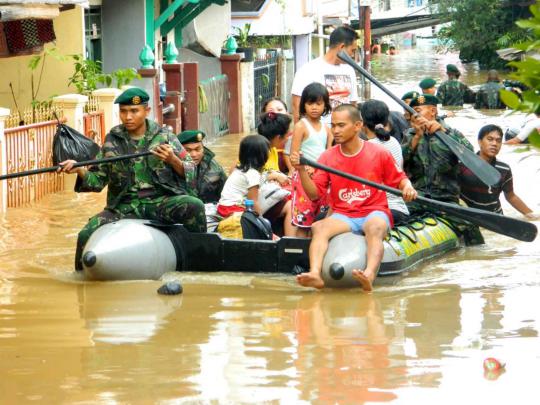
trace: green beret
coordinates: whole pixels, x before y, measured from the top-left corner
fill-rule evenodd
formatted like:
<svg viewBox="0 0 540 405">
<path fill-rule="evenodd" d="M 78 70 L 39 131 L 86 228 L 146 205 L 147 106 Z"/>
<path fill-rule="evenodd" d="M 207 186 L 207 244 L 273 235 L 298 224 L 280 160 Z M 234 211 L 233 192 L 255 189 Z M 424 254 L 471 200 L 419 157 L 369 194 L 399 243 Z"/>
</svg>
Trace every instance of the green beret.
<svg viewBox="0 0 540 405">
<path fill-rule="evenodd" d="M 446 68 L 446 72 L 449 73 L 460 74 L 460 73 L 456 65 L 452 64 L 447 64 Z"/>
<path fill-rule="evenodd" d="M 417 97 L 420 93 L 416 91 L 410 91 L 406 93 L 401 97 L 401 100 L 410 100 Z"/>
<path fill-rule="evenodd" d="M 182 144 L 193 143 L 201 142 L 205 137 L 206 136 L 204 132 L 199 130 L 187 130 L 185 131 L 184 131 L 178 135 L 178 139 Z"/>
<path fill-rule="evenodd" d="M 126 105 L 138 105 L 147 104 L 150 98 L 147 92 L 140 88 L 134 87 L 126 90 L 117 97 L 114 102 L 115 104 Z"/>
<path fill-rule="evenodd" d="M 439 99 L 435 96 L 427 94 L 422 94 L 412 99 L 410 103 L 409 102 L 410 107 L 414 107 L 418 106 L 427 105 L 437 106 L 438 102 L 439 104 Z"/>
<path fill-rule="evenodd" d="M 425 90 L 428 89 L 435 87 L 436 83 L 437 82 L 433 79 L 428 77 L 429 78 L 425 78 L 419 82 L 419 86 L 420 88 Z"/>
</svg>

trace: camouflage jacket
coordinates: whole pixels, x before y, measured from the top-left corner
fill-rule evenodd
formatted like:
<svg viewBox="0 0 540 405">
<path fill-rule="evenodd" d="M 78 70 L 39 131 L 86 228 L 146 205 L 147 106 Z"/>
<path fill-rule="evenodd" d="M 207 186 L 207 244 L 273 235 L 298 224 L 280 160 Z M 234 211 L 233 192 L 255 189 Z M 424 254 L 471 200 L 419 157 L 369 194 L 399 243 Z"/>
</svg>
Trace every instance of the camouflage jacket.
<svg viewBox="0 0 540 405">
<path fill-rule="evenodd" d="M 204 152 L 203 159 L 196 168 L 195 177 L 195 191 L 197 195 L 204 203 L 217 202 L 219 201 L 223 187 L 227 178 L 227 177 L 221 165 L 214 159 L 215 155 L 210 149 L 204 147 Z"/>
<path fill-rule="evenodd" d="M 465 103 L 473 103 L 475 100 L 475 93 L 467 86 L 463 83 L 455 79 L 454 79 L 443 82 L 438 88 L 436 96 L 439 99 L 443 106 L 461 106 Z"/>
<path fill-rule="evenodd" d="M 505 87 L 498 82 L 491 81 L 482 85 L 478 91 L 476 95 L 476 99 L 474 107 L 477 109 L 503 109 L 507 106 L 500 100 L 499 91 Z"/>
<path fill-rule="evenodd" d="M 459 202 L 460 189 L 458 180 L 459 170 L 459 161 L 455 154 L 434 135 L 424 135 L 420 140 L 415 150 L 411 150 L 411 143 L 416 130 L 410 129 L 405 134 L 402 145 L 404 164 L 404 170 L 415 188 L 423 195 L 430 198 L 451 202 Z M 459 131 L 445 126 L 446 133 L 443 135 L 449 137 L 473 151 L 473 147 L 470 143 Z"/>
<path fill-rule="evenodd" d="M 162 195 L 176 195 L 189 194 L 190 184 L 194 184 L 194 167 L 189 156 L 174 134 L 163 128 L 153 121 L 146 120 L 147 129 L 143 137 L 136 145 L 132 142 L 128 133 L 123 125 L 114 126 L 107 136 L 101 150 L 96 158 L 98 159 L 118 156 L 146 151 L 165 143 L 171 144 L 175 152 L 184 162 L 185 178 L 180 177 L 173 168 L 156 157 L 152 155 L 93 166 L 89 168 L 83 179 L 78 177 L 75 186 L 75 192 L 98 192 L 108 185 L 107 202 L 107 208 L 113 209 L 121 202 L 128 201 L 137 196 L 137 191 L 145 191 L 140 197 L 154 197 Z"/>
</svg>

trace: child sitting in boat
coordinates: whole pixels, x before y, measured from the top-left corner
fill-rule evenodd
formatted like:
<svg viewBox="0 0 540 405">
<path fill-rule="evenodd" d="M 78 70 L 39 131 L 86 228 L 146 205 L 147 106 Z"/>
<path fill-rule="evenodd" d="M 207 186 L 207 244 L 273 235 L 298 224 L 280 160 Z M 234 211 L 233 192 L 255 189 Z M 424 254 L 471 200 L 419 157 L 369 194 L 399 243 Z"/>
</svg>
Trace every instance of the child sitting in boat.
<svg viewBox="0 0 540 405">
<path fill-rule="evenodd" d="M 287 114 L 270 112 L 261 115 L 259 124 L 257 128 L 258 133 L 270 141 L 270 147 L 269 158 L 264 167 L 264 173 L 266 176 L 261 187 L 265 190 L 265 196 L 275 190 L 276 181 L 285 191 L 279 195 L 289 197 L 291 192 L 290 179 L 287 175 L 279 171 L 279 165 L 278 150 L 284 148 L 292 118 Z M 292 210 L 289 198 L 283 198 L 282 200 L 274 204 L 265 215 L 272 223 L 275 227 L 280 228 L 283 224 L 283 233 L 287 236 L 295 236 L 296 232 L 296 228 L 291 222 Z M 267 184 L 270 180 L 274 184 Z M 286 218 L 282 221 L 281 222 L 281 218 Z"/>
<path fill-rule="evenodd" d="M 254 211 L 259 214 L 263 214 L 259 199 L 259 191 L 261 186 L 264 181 L 275 181 L 280 172 L 267 172 L 263 174 L 263 168 L 268 160 L 270 145 L 269 141 L 264 137 L 260 135 L 250 135 L 242 139 L 239 148 L 239 162 L 226 181 L 217 208 L 217 212 L 223 217 L 227 217 L 236 212 L 242 212 L 246 210 L 243 204 L 245 199 L 249 199 L 254 201 Z M 284 230 L 285 236 L 293 236 L 295 233 L 294 227 L 291 231 L 290 216 L 287 219 L 287 206 L 290 214 L 290 202 L 287 201 L 276 215 L 284 218 Z"/>
<path fill-rule="evenodd" d="M 292 136 L 292 130 L 289 130 L 285 138 L 285 143 L 283 148 L 277 148 L 279 170 L 284 173 L 291 175 L 294 169 L 290 163 L 289 157 L 290 153 L 291 144 Z M 272 112 L 276 113 L 289 115 L 288 108 L 286 104 L 283 100 L 278 97 L 273 97 L 266 100 L 263 104 L 261 110 L 261 114 Z"/>
<path fill-rule="evenodd" d="M 302 118 L 295 124 L 292 140 L 291 153 L 301 151 L 303 156 L 317 162 L 321 154 L 332 145 L 333 138 L 329 128 L 321 121 L 321 117 L 331 113 L 331 108 L 328 90 L 322 84 L 314 82 L 305 87 L 302 93 L 299 106 L 299 113 Z M 304 192 L 298 171 L 294 171 L 292 178 L 292 186 L 293 190 L 292 207 L 293 213 L 292 218 L 293 224 L 297 226 L 297 237 L 308 237 L 312 224 L 322 208 L 326 206 L 326 195 L 315 201 L 311 200 Z M 304 170 L 308 171 L 311 177 L 313 174 L 313 168 L 305 166 Z"/>
</svg>

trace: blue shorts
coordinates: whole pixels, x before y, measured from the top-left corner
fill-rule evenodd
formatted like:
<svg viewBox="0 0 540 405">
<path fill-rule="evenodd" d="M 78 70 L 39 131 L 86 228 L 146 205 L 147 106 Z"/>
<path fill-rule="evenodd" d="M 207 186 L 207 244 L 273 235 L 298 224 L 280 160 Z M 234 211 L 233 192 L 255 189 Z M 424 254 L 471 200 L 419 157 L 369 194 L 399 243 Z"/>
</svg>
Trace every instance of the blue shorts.
<svg viewBox="0 0 540 405">
<path fill-rule="evenodd" d="M 342 214 L 336 213 L 332 214 L 330 217 L 341 221 L 346 223 L 350 228 L 353 233 L 358 234 L 363 234 L 363 228 L 366 221 L 371 218 L 375 217 L 379 217 L 385 220 L 387 224 L 388 228 L 390 228 L 390 221 L 386 213 L 382 211 L 373 211 L 364 217 L 360 217 L 354 218 L 348 217 Z"/>
</svg>

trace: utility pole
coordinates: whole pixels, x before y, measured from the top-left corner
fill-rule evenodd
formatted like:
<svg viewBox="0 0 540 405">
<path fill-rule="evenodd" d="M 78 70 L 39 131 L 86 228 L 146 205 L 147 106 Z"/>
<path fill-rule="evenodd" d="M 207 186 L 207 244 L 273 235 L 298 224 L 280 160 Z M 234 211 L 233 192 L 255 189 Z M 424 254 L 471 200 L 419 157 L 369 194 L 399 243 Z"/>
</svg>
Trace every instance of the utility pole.
<svg viewBox="0 0 540 405">
<path fill-rule="evenodd" d="M 369 71 L 369 68 L 371 56 L 371 10 L 369 4 L 369 0 L 358 0 L 357 3 L 358 11 L 359 27 L 362 31 L 364 36 L 363 41 L 363 47 L 362 64 L 364 68 Z M 366 78 L 362 76 L 361 80 L 364 100 L 368 100 L 371 96 L 371 85 L 364 79 Z"/>
<path fill-rule="evenodd" d="M 359 28 L 363 30 L 364 36 L 363 59 L 363 66 L 367 71 L 369 68 L 369 64 L 371 57 L 371 10 L 369 5 L 362 5 L 367 3 L 366 1 L 358 0 L 357 4 L 359 17 Z"/>
</svg>

